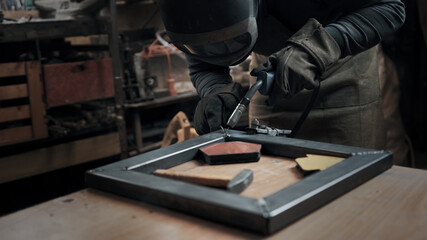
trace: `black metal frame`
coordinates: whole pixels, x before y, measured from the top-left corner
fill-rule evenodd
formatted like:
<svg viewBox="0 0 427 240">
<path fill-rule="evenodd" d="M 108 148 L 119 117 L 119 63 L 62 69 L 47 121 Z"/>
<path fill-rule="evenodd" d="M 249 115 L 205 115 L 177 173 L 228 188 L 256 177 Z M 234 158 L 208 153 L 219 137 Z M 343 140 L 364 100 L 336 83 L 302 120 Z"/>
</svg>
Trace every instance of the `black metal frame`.
<svg viewBox="0 0 427 240">
<path fill-rule="evenodd" d="M 382 151 L 289 138 L 283 137 L 275 137 L 261 134 L 253 135 L 239 131 L 231 131 L 227 138 L 220 132 L 215 132 L 116 162 L 87 172 L 86 177 L 87 186 L 180 211 L 262 234 L 269 234 L 279 230 L 388 169 L 392 166 L 392 154 L 386 151 Z M 325 170 L 314 173 L 291 185 L 282 189 L 275 193 L 264 198 L 256 199 L 247 197 L 221 190 L 192 184 L 153 175 L 152 172 L 160 168 L 169 168 L 200 157 L 199 148 L 213 143 L 225 141 L 244 141 L 262 144 L 262 154 L 295 158 L 303 156 L 308 153 L 315 154 L 322 154 L 345 157 L 343 161 Z"/>
</svg>

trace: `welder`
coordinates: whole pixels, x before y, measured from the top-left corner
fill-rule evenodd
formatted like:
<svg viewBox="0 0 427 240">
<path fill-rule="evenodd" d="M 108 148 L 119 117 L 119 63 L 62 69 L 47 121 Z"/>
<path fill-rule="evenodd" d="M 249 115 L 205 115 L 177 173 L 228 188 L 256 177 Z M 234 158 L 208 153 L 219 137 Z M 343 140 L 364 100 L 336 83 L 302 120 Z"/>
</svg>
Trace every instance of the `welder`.
<svg viewBox="0 0 427 240">
<path fill-rule="evenodd" d="M 405 21 L 405 6 L 400 0 L 266 0 L 159 0 L 158 2 L 164 25 L 173 44 L 185 53 L 192 82 L 201 98 L 196 108 L 193 124 L 200 135 L 217 130 L 226 125 L 228 119 L 244 94 L 241 85 L 232 80 L 229 67 L 240 63 L 251 55 L 251 75 L 255 76 L 261 71 L 275 72 L 275 76 L 271 93 L 267 97 L 256 92 L 249 106 L 249 121 L 256 118 L 260 124 L 282 129 L 292 129 L 310 98 L 317 81 L 321 83 L 320 91 L 309 115 L 295 137 L 303 139 L 379 149 L 385 146 L 385 132 L 381 107 L 376 54 L 376 45 L 396 32 Z M 252 77 L 251 84 L 256 80 Z"/>
</svg>

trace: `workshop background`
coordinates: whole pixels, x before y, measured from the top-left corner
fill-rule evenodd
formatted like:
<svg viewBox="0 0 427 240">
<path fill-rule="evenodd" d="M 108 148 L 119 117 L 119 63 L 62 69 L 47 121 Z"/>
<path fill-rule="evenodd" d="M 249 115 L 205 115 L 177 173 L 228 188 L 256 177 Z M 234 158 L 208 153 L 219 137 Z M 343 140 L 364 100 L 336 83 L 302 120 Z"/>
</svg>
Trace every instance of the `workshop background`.
<svg viewBox="0 0 427 240">
<path fill-rule="evenodd" d="M 191 124 L 195 107 L 199 99 L 190 81 L 183 54 L 168 42 L 155 1 L 145 0 L 91 0 L 87 1 L 29 0 L 0 0 L 0 192 L 0 216 L 85 188 L 84 177 L 85 171 L 192 137 Z M 390 125 L 390 143 L 405 161 L 396 164 L 417 168 L 427 169 L 427 51 L 427 1 L 403 0 L 406 5 L 407 18 L 403 27 L 392 37 L 383 41 L 382 48 L 380 76 L 387 81 L 383 84 L 385 114 Z M 244 86 L 248 86 L 248 60 L 230 70 L 233 78 Z M 241 121 L 238 127 L 244 128 L 247 122 Z"/>
</svg>

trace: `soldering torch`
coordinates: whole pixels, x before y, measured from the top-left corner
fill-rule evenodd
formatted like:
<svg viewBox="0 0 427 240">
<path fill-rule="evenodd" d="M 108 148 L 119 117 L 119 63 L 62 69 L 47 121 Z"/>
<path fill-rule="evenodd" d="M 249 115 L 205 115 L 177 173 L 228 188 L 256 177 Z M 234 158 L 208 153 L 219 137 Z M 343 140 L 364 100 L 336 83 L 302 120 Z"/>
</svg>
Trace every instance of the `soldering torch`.
<svg viewBox="0 0 427 240">
<path fill-rule="evenodd" d="M 236 107 L 227 122 L 227 128 L 234 128 L 240 119 L 242 115 L 248 106 L 251 100 L 255 93 L 259 90 L 260 93 L 264 95 L 269 95 L 274 79 L 274 73 L 272 72 L 268 72 L 262 71 L 258 73 L 258 74 L 256 82 L 252 85 Z"/>
</svg>

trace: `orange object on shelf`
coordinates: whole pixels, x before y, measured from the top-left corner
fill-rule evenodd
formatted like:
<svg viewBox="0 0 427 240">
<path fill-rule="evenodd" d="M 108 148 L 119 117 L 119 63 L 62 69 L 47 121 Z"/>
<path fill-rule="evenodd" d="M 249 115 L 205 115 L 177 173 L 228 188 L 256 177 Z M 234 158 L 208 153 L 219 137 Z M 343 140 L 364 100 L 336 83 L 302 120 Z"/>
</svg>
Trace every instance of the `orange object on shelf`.
<svg viewBox="0 0 427 240">
<path fill-rule="evenodd" d="M 176 96 L 177 94 L 177 92 L 175 88 L 175 80 L 173 78 L 169 78 L 171 79 L 168 79 L 168 89 L 171 97 L 172 96 Z"/>
</svg>

